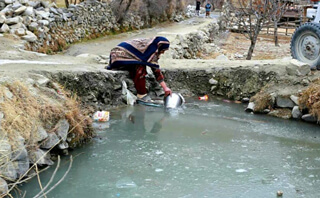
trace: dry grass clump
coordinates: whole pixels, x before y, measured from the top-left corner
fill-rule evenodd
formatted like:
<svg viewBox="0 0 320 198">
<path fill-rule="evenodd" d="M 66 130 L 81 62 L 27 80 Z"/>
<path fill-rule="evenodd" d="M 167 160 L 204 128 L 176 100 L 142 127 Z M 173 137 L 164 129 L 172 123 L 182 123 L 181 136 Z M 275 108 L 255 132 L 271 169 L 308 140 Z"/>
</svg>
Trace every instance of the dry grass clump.
<svg viewBox="0 0 320 198">
<path fill-rule="evenodd" d="M 77 146 L 82 143 L 85 142 L 94 136 L 93 131 L 92 125 L 92 121 L 89 117 L 84 115 L 83 111 L 81 111 L 79 102 L 78 101 L 75 96 L 71 98 L 67 101 L 66 102 L 66 107 L 68 110 L 65 115 L 66 119 L 67 119 L 70 126 L 69 132 L 69 136 L 72 137 L 72 141 L 70 143 L 72 148 L 73 147 Z"/>
<path fill-rule="evenodd" d="M 255 105 L 254 110 L 256 112 L 261 112 L 266 109 L 272 109 L 273 103 L 272 99 L 269 93 L 266 93 L 262 91 L 258 93 L 250 99 L 250 102 L 254 102 Z"/>
<path fill-rule="evenodd" d="M 20 82 L 15 82 L 6 86 L 0 85 L 0 98 L 3 98 L 3 102 L 0 105 L 1 110 L 4 114 L 4 118 L 1 123 L 2 130 L 7 133 L 11 143 L 14 143 L 17 135 L 21 135 L 29 144 L 34 144 L 32 137 L 34 132 L 37 130 L 37 126 L 42 125 L 48 132 L 53 131 L 56 123 L 61 119 L 66 119 L 69 121 L 70 125 L 69 133 L 72 133 L 77 140 L 82 141 L 92 136 L 92 131 L 90 127 L 91 123 L 89 118 L 81 113 L 80 106 L 74 97 L 70 97 L 70 94 L 62 90 L 62 94 L 64 95 L 64 100 L 59 100 L 48 99 L 46 95 L 40 92 L 35 93 L 31 93 L 28 88 Z M 8 88 L 13 96 L 8 99 L 6 92 Z"/>
<path fill-rule="evenodd" d="M 299 103 L 300 109 L 308 109 L 309 111 L 312 115 L 317 117 L 320 122 L 320 81 L 319 79 L 316 81 L 311 85 L 304 91 L 302 92 L 300 97 L 299 98 Z"/>
</svg>

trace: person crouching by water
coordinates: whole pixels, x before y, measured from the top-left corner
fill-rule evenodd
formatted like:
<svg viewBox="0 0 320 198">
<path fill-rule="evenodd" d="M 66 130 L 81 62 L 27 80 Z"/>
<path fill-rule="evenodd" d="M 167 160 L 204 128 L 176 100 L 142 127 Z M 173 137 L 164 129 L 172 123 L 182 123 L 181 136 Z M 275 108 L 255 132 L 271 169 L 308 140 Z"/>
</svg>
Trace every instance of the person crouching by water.
<svg viewBox="0 0 320 198">
<path fill-rule="evenodd" d="M 149 66 L 153 72 L 156 79 L 159 83 L 163 89 L 165 96 L 171 95 L 172 91 L 166 84 L 162 73 L 158 64 L 158 60 L 165 51 L 169 49 L 170 42 L 164 37 L 158 36 L 154 38 L 145 38 L 135 39 L 123 42 L 122 42 L 112 49 L 110 53 L 110 60 L 109 65 L 106 69 L 113 70 L 124 70 L 129 71 L 130 77 L 133 81 L 137 92 L 137 96 L 138 100 L 145 102 L 152 102 L 151 97 L 147 94 L 146 83 L 146 78 L 147 72 L 146 67 Z"/>
</svg>

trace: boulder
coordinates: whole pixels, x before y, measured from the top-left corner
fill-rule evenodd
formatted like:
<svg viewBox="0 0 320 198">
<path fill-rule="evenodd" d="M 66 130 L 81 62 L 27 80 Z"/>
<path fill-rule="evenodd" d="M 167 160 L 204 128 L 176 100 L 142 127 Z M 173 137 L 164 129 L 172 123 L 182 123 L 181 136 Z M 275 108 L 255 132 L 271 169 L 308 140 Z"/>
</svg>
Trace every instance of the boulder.
<svg viewBox="0 0 320 198">
<path fill-rule="evenodd" d="M 18 178 L 16 170 L 12 162 L 10 161 L 9 161 L 4 164 L 0 166 L 0 170 L 1 176 L 5 177 L 3 178 L 8 178 L 9 180 L 13 180 L 13 181 L 17 179 Z"/>
<path fill-rule="evenodd" d="M 37 25 L 39 24 L 35 22 L 31 22 L 29 26 L 28 24 L 28 29 L 32 31 L 36 31 L 39 25 Z"/>
<path fill-rule="evenodd" d="M 300 112 L 299 106 L 294 106 L 292 110 L 292 117 L 295 119 L 300 119 L 302 115 L 301 110 Z"/>
<path fill-rule="evenodd" d="M 55 146 L 56 146 L 59 141 L 59 140 L 58 136 L 54 133 L 48 133 L 48 137 L 41 143 L 41 148 L 45 149 L 49 149 Z"/>
<path fill-rule="evenodd" d="M 6 19 L 6 16 L 4 15 L 0 15 L 0 24 L 1 24 L 5 23 Z"/>
<path fill-rule="evenodd" d="M 7 138 L 3 137 L 0 137 L 1 138 L 0 141 L 0 164 L 2 164 L 10 160 L 12 156 L 12 149 L 10 144 Z"/>
<path fill-rule="evenodd" d="M 288 75 L 304 76 L 308 75 L 311 71 L 310 65 L 306 63 L 301 62 L 295 59 L 292 59 L 290 62 L 290 64 L 286 66 L 286 70 Z"/>
<path fill-rule="evenodd" d="M 209 83 L 212 85 L 217 85 L 218 83 L 218 81 L 212 78 L 209 80 Z"/>
<path fill-rule="evenodd" d="M 17 175 L 18 179 L 19 178 L 22 176 L 29 170 L 30 164 L 29 158 L 24 159 L 26 160 L 20 161 L 13 161 L 13 165 L 16 171 Z"/>
<path fill-rule="evenodd" d="M 13 4 L 14 0 L 5 0 L 3 1 L 7 4 Z"/>
<path fill-rule="evenodd" d="M 14 11 L 18 9 L 22 6 L 19 2 L 15 2 L 12 4 L 12 8 Z M 19 12 L 19 14 L 20 14 L 20 13 Z"/>
<path fill-rule="evenodd" d="M 6 33 L 10 31 L 10 29 L 8 25 L 4 23 L 1 27 L 0 29 L 0 33 Z"/>
<path fill-rule="evenodd" d="M 317 122 L 317 118 L 310 114 L 306 114 L 302 116 L 301 119 L 307 122 L 309 122 L 313 123 Z"/>
<path fill-rule="evenodd" d="M 5 22 L 7 25 L 10 25 L 19 23 L 23 21 L 23 18 L 19 16 L 18 16 L 11 18 L 7 18 Z"/>
<path fill-rule="evenodd" d="M 34 16 L 35 15 L 34 10 L 34 8 L 29 6 L 30 7 L 27 7 L 23 14 L 25 16 Z"/>
<path fill-rule="evenodd" d="M 2 195 L 6 194 L 8 191 L 8 185 L 6 181 L 0 177 L 0 197 L 2 197 Z"/>
<path fill-rule="evenodd" d="M 19 0 L 19 1 L 21 4 L 25 5 L 30 1 L 28 0 Z"/>
<path fill-rule="evenodd" d="M 62 119 L 64 120 L 61 120 L 57 123 L 56 128 L 57 128 L 56 133 L 58 137 L 64 141 L 66 141 L 67 135 L 68 135 L 69 127 L 70 126 L 67 120 L 66 119 Z"/>
<path fill-rule="evenodd" d="M 20 37 L 23 39 L 29 42 L 33 42 L 37 41 L 37 36 L 31 32 L 27 31 L 27 35 Z"/>
<path fill-rule="evenodd" d="M 28 156 L 28 154 L 24 143 L 25 141 L 25 139 L 21 136 L 20 135 L 15 138 L 15 142 L 12 146 L 12 151 L 13 149 L 11 160 L 25 160 Z"/>
<path fill-rule="evenodd" d="M 13 12 L 18 15 L 24 12 L 26 12 L 24 11 L 28 8 L 26 6 L 22 6 L 20 7 Z"/>
<path fill-rule="evenodd" d="M 26 33 L 25 29 L 21 28 L 19 28 L 16 30 L 16 34 L 19 36 L 24 36 Z"/>
<path fill-rule="evenodd" d="M 49 17 L 50 13 L 45 11 L 41 11 L 35 10 L 35 14 L 38 16 L 40 16 L 40 19 L 49 19 Z"/>
<path fill-rule="evenodd" d="M 291 95 L 290 98 L 296 105 L 299 105 L 299 97 L 294 95 Z"/>
<path fill-rule="evenodd" d="M 276 106 L 284 108 L 293 108 L 295 105 L 293 101 L 288 97 L 286 96 L 278 95 L 276 98 Z"/>
<path fill-rule="evenodd" d="M 49 21 L 47 20 L 40 20 L 38 21 L 39 25 L 45 26 L 48 26 L 49 25 Z"/>
<path fill-rule="evenodd" d="M 36 163 L 38 165 L 52 165 L 54 164 L 52 160 L 50 158 L 50 153 L 46 153 L 46 151 L 39 149 L 32 151 L 29 152 L 29 157 L 30 161 L 32 164 Z"/>
</svg>

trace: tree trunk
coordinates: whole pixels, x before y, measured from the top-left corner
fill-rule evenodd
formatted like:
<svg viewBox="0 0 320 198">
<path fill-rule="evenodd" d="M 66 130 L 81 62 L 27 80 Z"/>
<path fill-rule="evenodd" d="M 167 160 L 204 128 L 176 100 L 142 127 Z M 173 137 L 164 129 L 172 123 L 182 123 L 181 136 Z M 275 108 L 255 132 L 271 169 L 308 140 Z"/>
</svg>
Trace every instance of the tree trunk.
<svg viewBox="0 0 320 198">
<path fill-rule="evenodd" d="M 67 9 L 69 6 L 69 1 L 67 0 L 65 0 L 65 5 Z"/>
<path fill-rule="evenodd" d="M 278 34 L 278 29 L 277 25 L 278 23 L 275 19 L 274 24 L 274 36 L 275 46 L 278 46 L 279 48 Z"/>
<path fill-rule="evenodd" d="M 255 27 L 254 33 L 251 39 L 251 44 L 249 49 L 248 52 L 246 60 L 251 60 L 254 49 L 256 44 L 257 38 L 261 29 L 260 26 L 261 28 L 261 22 L 262 24 L 261 20 L 258 20 L 256 26 L 252 26 Z"/>
</svg>

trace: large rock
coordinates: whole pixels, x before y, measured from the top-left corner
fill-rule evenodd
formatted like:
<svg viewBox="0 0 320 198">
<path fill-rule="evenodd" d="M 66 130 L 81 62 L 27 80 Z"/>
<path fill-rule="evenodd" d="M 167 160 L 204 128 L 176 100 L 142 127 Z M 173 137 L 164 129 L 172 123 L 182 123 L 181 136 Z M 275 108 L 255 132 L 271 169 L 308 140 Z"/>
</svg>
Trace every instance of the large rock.
<svg viewBox="0 0 320 198">
<path fill-rule="evenodd" d="M 317 118 L 310 114 L 306 114 L 302 116 L 301 119 L 307 122 L 309 122 L 313 123 L 317 122 Z"/>
<path fill-rule="evenodd" d="M 38 128 L 36 132 L 36 134 L 35 132 L 33 139 L 34 137 L 35 142 L 39 142 L 47 138 L 48 137 L 48 133 L 46 131 L 42 126 L 38 126 Z"/>
<path fill-rule="evenodd" d="M 9 161 L 4 164 L 0 166 L 0 172 L 2 176 L 9 179 L 9 180 L 13 180 L 13 181 L 17 179 L 18 178 L 16 170 L 12 162 L 10 161 Z"/>
<path fill-rule="evenodd" d="M 25 16 L 34 16 L 35 15 L 33 7 L 27 7 L 23 14 Z"/>
<path fill-rule="evenodd" d="M 4 23 L 1 27 L 0 29 L 0 33 L 6 33 L 10 31 L 10 29 L 8 25 Z"/>
<path fill-rule="evenodd" d="M 57 145 L 60 140 L 59 140 L 58 136 L 54 133 L 48 133 L 48 135 L 47 139 L 42 142 L 41 144 L 41 148 L 48 149 L 49 149 Z"/>
<path fill-rule="evenodd" d="M 64 120 L 60 120 L 57 124 L 56 126 L 57 128 L 56 133 L 58 137 L 64 141 L 66 141 L 69 129 L 69 125 L 70 126 L 67 120 L 66 119 L 62 119 Z"/>
<path fill-rule="evenodd" d="M 278 107 L 287 108 L 293 108 L 295 105 L 293 101 L 288 97 L 286 96 L 278 95 L 276 98 L 276 104 Z"/>
<path fill-rule="evenodd" d="M 0 177 L 0 197 L 2 197 L 2 195 L 6 194 L 8 191 L 8 186 L 6 181 Z"/>
<path fill-rule="evenodd" d="M 36 15 L 42 17 L 39 19 L 49 19 L 50 12 L 42 11 L 35 10 L 35 13 Z"/>
<path fill-rule="evenodd" d="M 29 158 L 24 159 L 26 160 L 20 161 L 13 161 L 13 165 L 16 171 L 17 175 L 18 179 L 19 178 L 25 174 L 29 169 L 30 167 L 30 163 Z"/>
<path fill-rule="evenodd" d="M 38 165 L 52 165 L 54 164 L 52 160 L 50 158 L 50 153 L 46 153 L 44 150 L 38 149 L 34 151 L 30 151 L 29 153 L 29 157 L 30 161 L 32 164 L 36 163 Z"/>
<path fill-rule="evenodd" d="M 34 42 L 38 40 L 36 39 L 38 39 L 36 35 L 31 32 L 27 31 L 27 35 L 20 37 L 23 39 L 29 42 Z"/>
<path fill-rule="evenodd" d="M 292 117 L 295 119 L 300 119 L 302 115 L 301 110 L 300 112 L 299 106 L 294 106 L 292 110 Z"/>
<path fill-rule="evenodd" d="M 28 156 L 28 154 L 24 143 L 25 141 L 25 139 L 20 135 L 15 138 L 15 142 L 12 146 L 12 150 L 13 150 L 11 159 L 14 160 L 25 160 Z"/>
<path fill-rule="evenodd" d="M 24 11 L 28 8 L 26 6 L 22 6 L 20 7 L 13 12 L 18 15 L 24 12 L 26 12 Z"/>
<path fill-rule="evenodd" d="M 0 138 L 0 164 L 2 164 L 8 161 L 10 161 L 10 160 L 12 156 L 12 151 L 11 146 L 8 140 L 4 136 L 0 136 L 1 140 Z"/>
<path fill-rule="evenodd" d="M 9 25 L 15 24 L 19 23 L 23 21 L 23 18 L 19 16 L 17 16 L 15 17 L 6 19 L 5 23 Z"/>
<path fill-rule="evenodd" d="M 286 70 L 289 76 L 290 75 L 303 76 L 307 75 L 311 72 L 310 65 L 306 63 L 301 62 L 295 59 L 292 59 L 290 62 L 290 64 L 286 66 Z"/>
<path fill-rule="evenodd" d="M 6 19 L 5 15 L 0 15 L 0 24 L 3 24 L 6 20 Z"/>
</svg>

